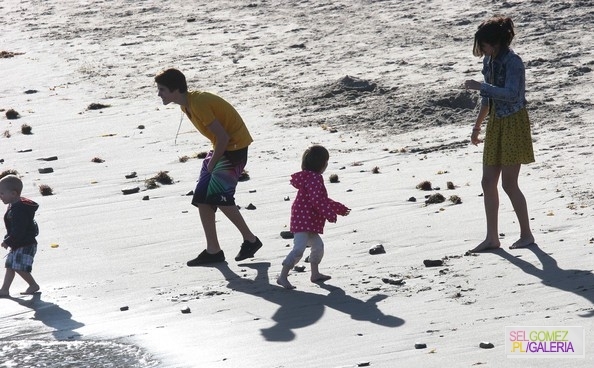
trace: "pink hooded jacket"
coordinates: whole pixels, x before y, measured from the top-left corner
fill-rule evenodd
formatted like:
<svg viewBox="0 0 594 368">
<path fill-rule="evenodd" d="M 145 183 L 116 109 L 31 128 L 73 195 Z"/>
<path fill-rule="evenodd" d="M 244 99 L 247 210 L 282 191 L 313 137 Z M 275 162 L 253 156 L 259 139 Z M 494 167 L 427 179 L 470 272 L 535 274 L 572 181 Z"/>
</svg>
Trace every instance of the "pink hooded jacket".
<svg viewBox="0 0 594 368">
<path fill-rule="evenodd" d="M 336 222 L 338 215 L 346 215 L 348 212 L 348 208 L 342 204 L 329 198 L 324 183 L 323 177 L 320 173 L 304 170 L 293 174 L 292 173 L 290 182 L 298 191 L 297 195 L 292 205 L 291 212 L 290 231 L 294 233 L 301 232 L 314 232 L 319 234 L 323 233 L 325 221 Z"/>
</svg>

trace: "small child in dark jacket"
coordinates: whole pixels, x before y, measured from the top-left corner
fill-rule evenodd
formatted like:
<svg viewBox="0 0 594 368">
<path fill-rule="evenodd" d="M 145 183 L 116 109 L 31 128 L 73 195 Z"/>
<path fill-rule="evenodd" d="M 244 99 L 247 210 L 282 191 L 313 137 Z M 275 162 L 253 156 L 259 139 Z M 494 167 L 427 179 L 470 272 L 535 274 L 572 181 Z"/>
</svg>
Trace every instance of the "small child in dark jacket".
<svg viewBox="0 0 594 368">
<path fill-rule="evenodd" d="M 5 262 L 6 271 L 3 284 L 0 290 L 0 297 L 10 297 L 9 290 L 16 273 L 20 276 L 28 283 L 29 287 L 20 294 L 29 295 L 36 293 L 40 288 L 31 274 L 33 261 L 37 248 L 36 236 L 38 235 L 38 226 L 34 219 L 35 212 L 38 208 L 38 204 L 29 199 L 21 197 L 23 186 L 22 182 L 16 175 L 7 175 L 0 179 L 0 198 L 4 204 L 8 204 L 8 208 L 4 218 L 7 233 L 2 241 L 1 246 L 6 249 L 10 249 Z"/>
</svg>

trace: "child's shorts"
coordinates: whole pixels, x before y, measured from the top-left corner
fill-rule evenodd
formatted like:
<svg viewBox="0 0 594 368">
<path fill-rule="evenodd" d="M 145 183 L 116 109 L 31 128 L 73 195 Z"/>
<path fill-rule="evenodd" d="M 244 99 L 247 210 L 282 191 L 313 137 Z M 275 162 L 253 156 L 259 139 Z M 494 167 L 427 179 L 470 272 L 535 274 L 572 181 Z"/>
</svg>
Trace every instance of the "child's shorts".
<svg viewBox="0 0 594 368">
<path fill-rule="evenodd" d="M 17 248 L 9 252 L 6 259 L 5 266 L 7 269 L 11 269 L 16 271 L 20 271 L 31 272 L 35 254 L 36 254 L 37 246 L 36 244 L 28 246 Z"/>
<path fill-rule="evenodd" d="M 497 117 L 493 114 L 496 108 L 492 107 L 487 125 L 484 143 L 483 164 L 487 166 L 504 166 L 520 164 L 527 164 L 535 161 L 532 142 L 529 117 L 525 108 L 509 116 L 503 117 Z"/>
<path fill-rule="evenodd" d="M 235 201 L 234 196 L 237 184 L 247 163 L 247 157 L 248 147 L 234 151 L 226 151 L 216 164 L 212 172 L 208 172 L 207 168 L 213 153 L 211 150 L 203 161 L 201 172 L 194 193 L 192 200 L 192 204 L 196 206 L 200 204 L 208 204 L 216 206 L 228 206 L 235 205 Z"/>
</svg>

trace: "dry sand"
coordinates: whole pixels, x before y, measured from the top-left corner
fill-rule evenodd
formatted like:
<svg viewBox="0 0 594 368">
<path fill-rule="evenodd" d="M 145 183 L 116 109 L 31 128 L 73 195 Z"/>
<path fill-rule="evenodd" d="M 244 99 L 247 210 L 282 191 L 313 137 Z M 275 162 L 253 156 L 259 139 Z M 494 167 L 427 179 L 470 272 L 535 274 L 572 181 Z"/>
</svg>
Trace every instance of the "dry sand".
<svg viewBox="0 0 594 368">
<path fill-rule="evenodd" d="M 2 80 L 0 84 L 0 170 L 17 170 L 25 182 L 24 195 L 41 203 L 37 218 L 41 231 L 34 272 L 43 292 L 31 298 L 17 295 L 26 286 L 18 279 L 12 286 L 13 299 L 0 300 L 0 365 L 8 367 L 359 367 L 593 367 L 594 276 L 591 259 L 594 245 L 592 163 L 594 133 L 592 28 L 594 5 L 591 1 L 290 1 L 217 2 L 145 1 L 65 1 L 55 2 L 4 0 L 0 5 L 0 41 Z M 526 195 L 538 248 L 510 251 L 506 248 L 519 237 L 512 206 L 502 192 L 500 230 L 504 250 L 473 256 L 463 255 L 484 238 L 485 226 L 480 184 L 482 147 L 468 145 L 477 96 L 458 88 L 466 78 L 480 79 L 480 60 L 472 56 L 472 34 L 482 20 L 495 13 L 513 16 L 518 36 L 513 47 L 525 60 L 537 163 L 523 167 L 520 184 Z M 265 244 L 254 259 L 237 264 L 232 259 L 242 239 L 226 218 L 219 219 L 220 238 L 230 263 L 216 268 L 189 268 L 184 264 L 204 247 L 198 215 L 185 194 L 192 190 L 201 162 L 194 156 L 210 147 L 186 119 L 174 144 L 180 113 L 176 106 L 161 106 L 152 77 L 167 66 L 184 70 L 192 86 L 218 93 L 239 108 L 255 138 L 247 168 L 251 179 L 238 185 L 237 200 L 248 223 Z M 299 169 L 301 151 L 314 142 L 330 149 L 331 162 L 326 175 L 338 174 L 340 183 L 326 183 L 330 196 L 352 208 L 352 214 L 325 228 L 326 255 L 320 269 L 334 278 L 322 286 L 310 283 L 308 273 L 291 273 L 290 280 L 298 289 L 288 292 L 273 283 L 291 243 L 278 235 L 287 229 L 293 190 L 288 183 L 289 175 Z M 586 359 L 508 359 L 504 350 L 505 326 L 583 326 L 586 330 Z M 166 170 L 175 183 L 147 191 L 144 180 Z M 437 193 L 463 201 L 424 205 L 425 195 Z M 425 259 L 444 259 L 444 267 L 426 268 Z M 430 181 L 434 190 L 426 193 L 415 188 L 421 181 Z M 386 254 L 369 255 L 368 248 L 383 244 Z M 40 196 L 40 185 L 52 187 L 53 196 Z M 11 108 L 21 116 L 13 121 L 3 116 Z M 141 192 L 125 196 L 121 190 L 137 187 Z M 21 134 L 22 123 L 32 127 L 32 135 Z M 483 340 L 495 344 L 493 349 L 478 348 Z M 428 344 L 426 349 L 414 349 L 417 342 Z M 92 104 L 104 104 L 104 109 L 88 109 Z M 49 166 L 54 172 L 43 174 L 38 171 Z"/>
</svg>

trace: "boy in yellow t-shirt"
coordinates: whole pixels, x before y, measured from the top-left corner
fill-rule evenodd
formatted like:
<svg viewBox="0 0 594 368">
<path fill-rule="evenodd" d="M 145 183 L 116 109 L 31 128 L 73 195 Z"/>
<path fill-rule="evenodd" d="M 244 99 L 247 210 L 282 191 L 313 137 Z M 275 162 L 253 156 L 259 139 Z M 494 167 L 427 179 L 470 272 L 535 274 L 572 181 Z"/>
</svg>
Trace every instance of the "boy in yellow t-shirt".
<svg viewBox="0 0 594 368">
<path fill-rule="evenodd" d="M 243 120 L 231 104 L 215 94 L 201 91 L 188 91 L 186 79 L 183 73 L 176 69 L 168 69 L 155 76 L 159 95 L 165 105 L 172 103 L 178 104 L 199 132 L 212 142 L 213 148 L 204 159 L 200 175 L 191 203 L 198 208 L 206 238 L 206 249 L 195 258 L 187 262 L 188 266 L 196 266 L 224 261 L 225 257 L 217 238 L 215 214 L 218 207 L 223 212 L 242 234 L 244 240 L 239 252 L 235 258 L 236 262 L 252 257 L 262 246 L 261 241 L 251 232 L 235 203 L 234 195 L 238 181 L 247 162 L 248 147 L 253 140 Z"/>
</svg>

